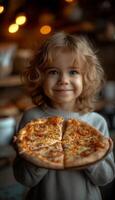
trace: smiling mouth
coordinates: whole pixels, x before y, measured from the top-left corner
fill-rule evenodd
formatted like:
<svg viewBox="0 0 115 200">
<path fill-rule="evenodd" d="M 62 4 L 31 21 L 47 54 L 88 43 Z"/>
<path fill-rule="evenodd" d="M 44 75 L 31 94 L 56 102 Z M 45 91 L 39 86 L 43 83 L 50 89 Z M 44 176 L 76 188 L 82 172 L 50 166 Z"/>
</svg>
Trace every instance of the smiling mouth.
<svg viewBox="0 0 115 200">
<path fill-rule="evenodd" d="M 71 91 L 71 89 L 56 89 L 58 90 L 54 90 L 57 91 Z"/>
<path fill-rule="evenodd" d="M 71 89 L 67 89 L 67 90 L 62 89 L 60 90 L 55 90 L 53 91 L 60 92 L 64 92 L 73 91 Z"/>
</svg>

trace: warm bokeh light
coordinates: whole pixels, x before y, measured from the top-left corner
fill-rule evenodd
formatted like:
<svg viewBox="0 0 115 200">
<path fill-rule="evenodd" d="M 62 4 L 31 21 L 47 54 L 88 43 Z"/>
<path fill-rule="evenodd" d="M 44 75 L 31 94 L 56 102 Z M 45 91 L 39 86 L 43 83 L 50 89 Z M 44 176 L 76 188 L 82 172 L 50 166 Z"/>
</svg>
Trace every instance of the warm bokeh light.
<svg viewBox="0 0 115 200">
<path fill-rule="evenodd" d="M 40 33 L 44 35 L 49 34 L 51 31 L 51 26 L 47 25 L 45 25 L 40 28 Z"/>
<path fill-rule="evenodd" d="M 8 30 L 10 33 L 14 33 L 18 31 L 19 27 L 17 24 L 11 24 L 8 29 Z"/>
<path fill-rule="evenodd" d="M 0 6 L 0 14 L 3 13 L 4 9 L 4 7 L 2 6 Z"/>
<path fill-rule="evenodd" d="M 27 20 L 26 16 L 22 15 L 24 16 L 20 16 L 16 17 L 16 24 L 21 25 L 23 25 L 26 21 Z"/>
<path fill-rule="evenodd" d="M 72 3 L 70 2 L 74 2 L 74 0 L 65 0 L 65 2 Z"/>
</svg>

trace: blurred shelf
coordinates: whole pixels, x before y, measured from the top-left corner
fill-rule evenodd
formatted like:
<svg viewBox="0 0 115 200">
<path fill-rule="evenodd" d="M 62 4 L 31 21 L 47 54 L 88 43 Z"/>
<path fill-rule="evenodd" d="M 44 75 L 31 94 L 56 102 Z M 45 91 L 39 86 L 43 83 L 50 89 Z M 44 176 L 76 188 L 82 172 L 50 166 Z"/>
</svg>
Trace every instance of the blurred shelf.
<svg viewBox="0 0 115 200">
<path fill-rule="evenodd" d="M 10 87 L 15 86 L 22 85 L 22 83 L 19 75 L 11 75 L 13 76 L 9 76 L 2 79 L 0 79 L 0 87 Z"/>
</svg>

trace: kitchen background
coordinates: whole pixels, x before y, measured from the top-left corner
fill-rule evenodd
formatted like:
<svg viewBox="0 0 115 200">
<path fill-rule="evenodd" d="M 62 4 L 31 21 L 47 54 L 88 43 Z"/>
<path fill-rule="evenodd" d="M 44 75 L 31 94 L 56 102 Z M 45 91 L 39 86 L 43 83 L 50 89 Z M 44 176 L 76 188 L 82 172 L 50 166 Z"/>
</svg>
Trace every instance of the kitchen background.
<svg viewBox="0 0 115 200">
<path fill-rule="evenodd" d="M 32 106 L 33 106 L 31 100 L 26 93 L 23 85 L 20 79 L 20 74 L 23 70 L 25 66 L 27 66 L 33 54 L 34 49 L 40 45 L 43 40 L 56 31 L 63 30 L 78 35 L 83 35 L 90 39 L 96 49 L 101 63 L 105 71 L 107 81 L 103 89 L 99 95 L 99 102 L 97 105 L 95 110 L 104 116 L 107 121 L 111 138 L 115 141 L 115 1 L 113 0 L 40 0 L 0 0 L 0 200 L 23 200 L 28 189 L 17 183 L 13 175 L 12 168 L 12 164 L 15 157 L 15 151 L 12 145 L 12 139 L 15 133 L 16 127 L 24 110 Z M 115 181 L 114 181 L 105 188 L 102 188 L 103 200 L 113 200 L 115 196 L 114 187 L 115 189 Z"/>
</svg>

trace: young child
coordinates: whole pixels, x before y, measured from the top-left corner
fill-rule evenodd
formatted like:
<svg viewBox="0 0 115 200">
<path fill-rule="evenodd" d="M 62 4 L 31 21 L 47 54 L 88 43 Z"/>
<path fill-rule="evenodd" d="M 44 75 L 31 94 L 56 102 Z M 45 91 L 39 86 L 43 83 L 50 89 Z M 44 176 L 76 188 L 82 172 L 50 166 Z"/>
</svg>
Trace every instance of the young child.
<svg viewBox="0 0 115 200">
<path fill-rule="evenodd" d="M 62 116 L 66 119 L 73 118 L 82 120 L 97 128 L 105 136 L 109 137 L 107 125 L 103 117 L 93 111 L 97 93 L 98 93 L 104 80 L 104 74 L 97 57 L 94 52 L 92 47 L 84 37 L 79 37 L 62 32 L 58 32 L 53 35 L 43 43 L 34 57 L 29 66 L 25 71 L 23 75 L 29 90 L 32 100 L 36 106 L 24 112 L 24 114 L 19 125 L 19 129 L 23 127 L 28 121 L 41 117 L 58 116 Z M 30 189 L 26 199 L 31 200 L 100 200 L 102 199 L 99 187 L 105 185 L 113 180 L 115 173 L 115 166 L 112 151 L 101 161 L 93 165 L 81 170 L 74 169 L 66 170 L 52 170 L 38 167 L 23 159 L 18 154 L 14 162 L 14 174 L 17 180 L 24 185 L 28 186 Z"/>
</svg>

